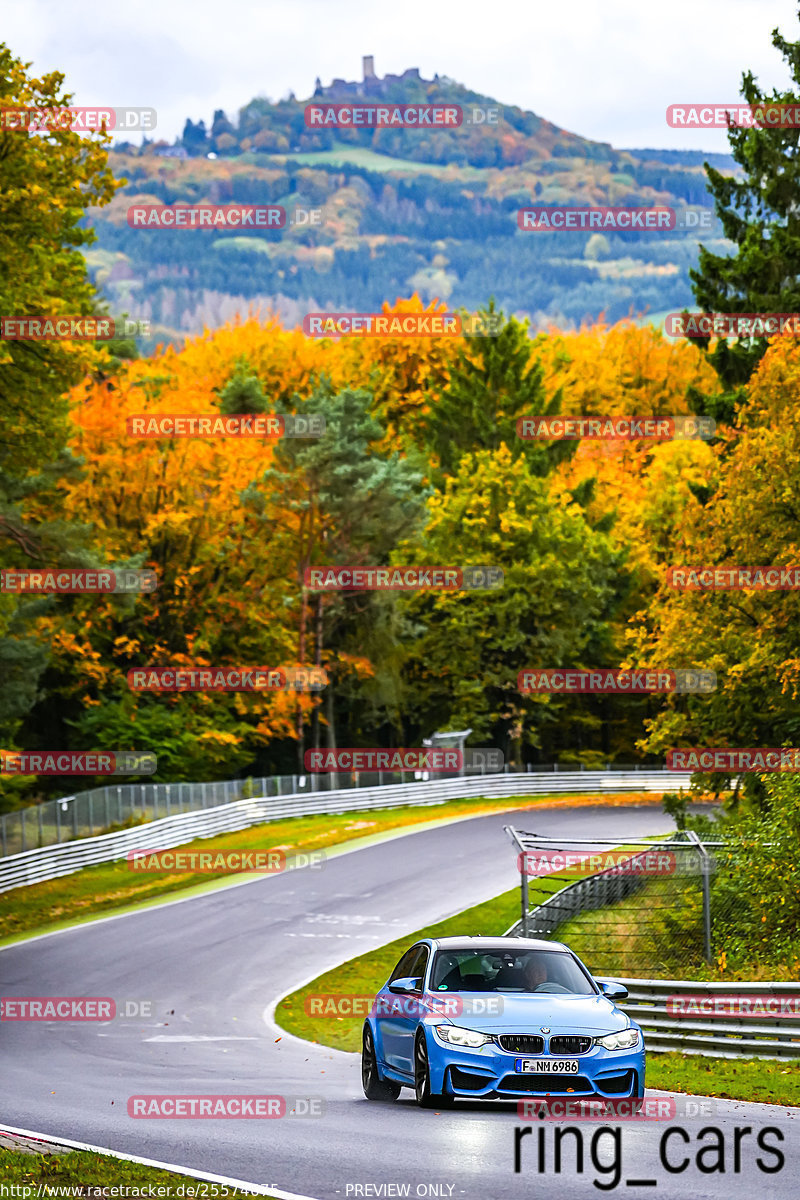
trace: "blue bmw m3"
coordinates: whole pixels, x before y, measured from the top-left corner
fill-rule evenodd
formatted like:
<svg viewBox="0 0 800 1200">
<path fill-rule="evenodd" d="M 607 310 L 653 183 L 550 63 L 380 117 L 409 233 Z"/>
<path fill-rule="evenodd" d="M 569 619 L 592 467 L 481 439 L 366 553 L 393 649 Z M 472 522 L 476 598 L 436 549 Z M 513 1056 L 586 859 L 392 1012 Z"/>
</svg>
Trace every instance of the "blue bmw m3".
<svg viewBox="0 0 800 1200">
<path fill-rule="evenodd" d="M 442 1108 L 458 1097 L 478 1099 L 563 1098 L 571 1100 L 627 1101 L 637 1109 L 643 1098 L 645 1083 L 645 1048 L 641 1029 L 614 1002 L 628 996 L 623 984 L 593 978 L 579 958 L 562 943 L 519 938 L 451 937 L 420 940 L 405 952 L 377 997 L 363 1027 L 362 1084 L 369 1100 L 395 1100 L 403 1087 L 413 1088 L 420 1106 Z"/>
</svg>

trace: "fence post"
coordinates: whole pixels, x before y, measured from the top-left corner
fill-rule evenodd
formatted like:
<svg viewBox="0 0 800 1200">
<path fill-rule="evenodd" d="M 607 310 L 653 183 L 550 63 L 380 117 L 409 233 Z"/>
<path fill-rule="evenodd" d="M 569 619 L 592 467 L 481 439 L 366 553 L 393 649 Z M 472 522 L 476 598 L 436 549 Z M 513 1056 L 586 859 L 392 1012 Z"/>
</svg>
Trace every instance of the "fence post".
<svg viewBox="0 0 800 1200">
<path fill-rule="evenodd" d="M 88 794 L 88 804 L 89 822 L 90 836 L 93 836 L 94 832 L 93 823 L 93 795 L 91 791 Z"/>
<path fill-rule="evenodd" d="M 21 831 L 22 851 L 27 850 L 26 839 L 25 810 L 25 807 L 20 810 L 21 822 Z"/>
<path fill-rule="evenodd" d="M 526 861 L 524 852 L 520 854 L 521 860 L 520 876 L 521 880 L 522 934 L 523 938 L 528 937 L 528 909 L 529 905 L 528 896 L 528 877 L 525 869 L 526 865 Z"/>
<path fill-rule="evenodd" d="M 56 832 L 56 837 L 57 843 L 61 843 L 61 820 L 60 816 L 61 810 L 61 801 L 60 799 L 55 802 Z M 3 833 L 5 824 L 4 817 L 3 819 Z M 3 853 L 5 853 L 5 841 L 4 843 Z"/>
<path fill-rule="evenodd" d="M 712 959 L 711 930 L 710 893 L 710 883 L 708 865 L 708 857 L 703 849 L 704 856 L 702 880 L 703 896 L 704 931 L 704 958 L 707 963 L 711 963 Z"/>
<path fill-rule="evenodd" d="M 709 964 L 712 960 L 711 927 L 710 898 L 710 857 L 697 833 L 693 831 L 686 831 L 688 838 L 696 847 L 701 857 L 701 871 L 703 906 L 703 925 L 704 961 Z"/>
<path fill-rule="evenodd" d="M 38 847 L 41 848 L 43 843 L 42 809 L 42 804 L 41 802 L 37 805 L 38 813 Z"/>
<path fill-rule="evenodd" d="M 117 788 L 118 812 L 118 820 L 121 825 L 123 822 L 123 815 L 121 791 L 121 785 L 118 785 Z"/>
<path fill-rule="evenodd" d="M 166 808 L 166 812 L 168 818 L 171 814 L 170 784 L 165 784 Z"/>
<path fill-rule="evenodd" d="M 110 802 L 108 786 L 106 785 L 104 789 L 105 811 L 105 825 L 107 829 L 111 825 L 110 816 Z"/>
<path fill-rule="evenodd" d="M 5 858 L 7 851 L 6 818 L 4 814 L 0 819 L 0 833 L 2 836 L 2 853 Z"/>
<path fill-rule="evenodd" d="M 78 796 L 76 796 L 71 800 L 73 819 L 73 834 L 76 839 L 78 836 L 77 814 L 78 804 Z"/>
</svg>

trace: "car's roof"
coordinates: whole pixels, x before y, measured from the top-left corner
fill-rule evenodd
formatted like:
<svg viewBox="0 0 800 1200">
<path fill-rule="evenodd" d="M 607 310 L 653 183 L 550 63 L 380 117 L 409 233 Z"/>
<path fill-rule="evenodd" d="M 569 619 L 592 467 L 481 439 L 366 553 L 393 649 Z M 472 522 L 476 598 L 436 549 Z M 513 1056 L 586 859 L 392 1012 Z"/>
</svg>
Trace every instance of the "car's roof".
<svg viewBox="0 0 800 1200">
<path fill-rule="evenodd" d="M 460 949 L 470 949 L 478 951 L 485 949 L 523 950 L 528 949 L 563 951 L 569 952 L 568 948 L 563 943 L 538 939 L 510 937 L 500 936 L 496 937 L 482 936 L 457 936 L 428 939 L 434 948 L 451 950 Z"/>
</svg>

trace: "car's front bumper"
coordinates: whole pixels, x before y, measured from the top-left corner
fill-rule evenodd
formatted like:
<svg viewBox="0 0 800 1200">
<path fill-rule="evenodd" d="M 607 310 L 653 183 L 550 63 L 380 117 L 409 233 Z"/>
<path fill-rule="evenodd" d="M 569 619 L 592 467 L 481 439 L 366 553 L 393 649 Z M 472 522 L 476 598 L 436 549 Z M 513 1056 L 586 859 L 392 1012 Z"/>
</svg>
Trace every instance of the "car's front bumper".
<svg viewBox="0 0 800 1200">
<path fill-rule="evenodd" d="M 645 1070 L 645 1050 L 642 1041 L 634 1050 L 610 1051 L 595 1045 L 586 1054 L 561 1056 L 579 1060 L 578 1074 L 524 1074 L 515 1072 L 515 1060 L 522 1057 L 550 1058 L 547 1054 L 527 1055 L 506 1051 L 493 1043 L 474 1049 L 445 1045 L 429 1027 L 427 1041 L 432 1090 L 465 1097 L 484 1098 L 498 1097 L 521 1098 L 536 1096 L 609 1099 L 642 1096 L 644 1092 Z"/>
</svg>

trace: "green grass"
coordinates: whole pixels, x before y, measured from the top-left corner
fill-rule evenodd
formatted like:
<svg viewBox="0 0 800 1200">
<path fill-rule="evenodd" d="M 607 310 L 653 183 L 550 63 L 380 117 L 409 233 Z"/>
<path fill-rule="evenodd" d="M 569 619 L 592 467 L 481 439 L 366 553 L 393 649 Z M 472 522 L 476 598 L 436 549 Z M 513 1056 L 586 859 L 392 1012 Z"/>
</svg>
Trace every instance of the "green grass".
<svg viewBox="0 0 800 1200">
<path fill-rule="evenodd" d="M 486 170 L 466 165 L 460 166 L 420 162 L 377 153 L 367 148 L 348 146 L 341 144 L 330 150 L 313 152 L 299 152 L 277 157 L 304 165 L 315 166 L 352 164 L 380 172 L 393 171 L 405 171 L 417 174 L 422 173 L 437 175 L 452 174 L 456 171 L 459 177 L 479 178 L 486 174 Z"/>
<path fill-rule="evenodd" d="M 657 885 L 661 881 L 650 881 L 639 891 L 626 898 L 593 911 L 585 911 L 565 923 L 559 930 L 559 937 L 569 944 L 591 970 L 604 973 L 608 964 L 613 962 L 615 971 L 623 977 L 674 978 L 695 977 L 696 955 L 684 946 L 678 947 L 667 937 L 665 919 L 678 897 L 662 895 Z"/>
<path fill-rule="evenodd" d="M 213 876 L 199 872 L 174 872 L 166 874 L 144 874 L 132 871 L 125 861 L 94 866 L 60 878 L 0 893 L 0 944 L 34 933 L 47 932 L 96 916 L 154 902 L 189 889 L 209 890 L 237 872 L 218 873 Z M 427 806 L 404 806 L 393 809 L 357 811 L 334 815 L 320 814 L 269 822 L 241 831 L 193 841 L 180 848 L 206 851 L 283 849 L 288 854 L 324 849 L 398 829 L 460 817 L 536 807 L 556 801 L 560 806 L 603 803 L 614 805 L 643 802 L 640 794 L 616 796 L 546 796 L 491 799 L 476 797 Z"/>
<path fill-rule="evenodd" d="M 72 1186 L 76 1188 L 124 1187 L 139 1188 L 149 1185 L 167 1189 L 159 1194 L 165 1199 L 175 1196 L 177 1200 L 214 1195 L 214 1185 L 193 1180 L 191 1176 L 178 1175 L 172 1172 L 87 1151 L 71 1151 L 67 1153 L 35 1154 L 0 1148 L 0 1178 L 4 1185 L 29 1186 L 28 1197 L 35 1197 L 37 1186 L 42 1185 L 43 1200 L 47 1197 L 47 1187 L 56 1188 Z M 228 1200 L 235 1200 L 237 1195 L 246 1195 L 235 1188 L 227 1188 Z M 25 1200 L 25 1194 L 18 1192 L 19 1200 Z M 220 1193 L 223 1185 L 217 1185 Z M 176 1194 L 178 1186 L 183 1190 Z"/>
<path fill-rule="evenodd" d="M 672 1052 L 648 1055 L 647 1085 L 653 1088 L 699 1095 L 795 1106 L 800 1106 L 800 1072 L 797 1066 L 797 1060 L 773 1062 L 749 1059 L 715 1059 Z"/>
</svg>

